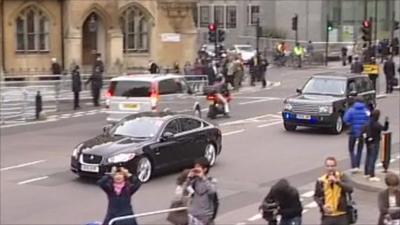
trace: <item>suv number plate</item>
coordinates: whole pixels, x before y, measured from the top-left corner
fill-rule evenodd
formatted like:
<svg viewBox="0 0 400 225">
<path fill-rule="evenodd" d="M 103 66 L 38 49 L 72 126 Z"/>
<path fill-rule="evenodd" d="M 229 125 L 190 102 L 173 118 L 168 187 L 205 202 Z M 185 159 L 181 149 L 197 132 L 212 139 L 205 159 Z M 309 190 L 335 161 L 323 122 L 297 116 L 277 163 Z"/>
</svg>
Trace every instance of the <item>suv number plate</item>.
<svg viewBox="0 0 400 225">
<path fill-rule="evenodd" d="M 297 119 L 310 120 L 311 118 L 311 116 L 309 115 L 297 114 L 296 117 Z"/>
</svg>

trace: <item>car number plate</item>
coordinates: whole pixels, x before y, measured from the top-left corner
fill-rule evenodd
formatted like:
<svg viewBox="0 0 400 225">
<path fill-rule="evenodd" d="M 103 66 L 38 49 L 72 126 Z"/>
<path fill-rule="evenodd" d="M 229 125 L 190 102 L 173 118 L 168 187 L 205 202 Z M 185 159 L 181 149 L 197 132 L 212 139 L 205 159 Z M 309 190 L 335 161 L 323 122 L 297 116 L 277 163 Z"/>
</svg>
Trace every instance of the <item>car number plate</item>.
<svg viewBox="0 0 400 225">
<path fill-rule="evenodd" d="M 96 165 L 81 165 L 81 170 L 87 172 L 91 172 L 98 173 L 99 171 L 99 167 Z"/>
<path fill-rule="evenodd" d="M 311 118 L 311 116 L 309 115 L 297 114 L 296 117 L 297 119 L 310 120 Z"/>
<path fill-rule="evenodd" d="M 139 109 L 139 105 L 137 104 L 129 103 L 127 103 L 122 106 L 126 109 L 136 110 Z"/>
</svg>

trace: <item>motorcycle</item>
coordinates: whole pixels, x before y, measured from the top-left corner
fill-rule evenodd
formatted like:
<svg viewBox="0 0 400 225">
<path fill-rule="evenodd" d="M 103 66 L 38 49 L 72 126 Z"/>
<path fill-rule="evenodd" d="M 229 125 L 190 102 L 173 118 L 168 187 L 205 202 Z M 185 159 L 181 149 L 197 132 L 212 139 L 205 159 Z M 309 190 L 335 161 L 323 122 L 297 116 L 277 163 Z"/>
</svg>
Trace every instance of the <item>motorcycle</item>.
<svg viewBox="0 0 400 225">
<path fill-rule="evenodd" d="M 207 95 L 207 99 L 209 103 L 209 108 L 208 112 L 207 117 L 211 119 L 214 119 L 218 116 L 216 115 L 222 114 L 226 115 L 228 113 L 225 111 L 225 107 L 224 104 L 221 100 L 216 97 L 216 93 L 214 92 L 212 93 L 208 93 Z M 228 104 L 231 100 L 231 97 L 229 92 L 224 92 L 226 93 L 223 93 L 224 98 L 226 99 Z"/>
</svg>

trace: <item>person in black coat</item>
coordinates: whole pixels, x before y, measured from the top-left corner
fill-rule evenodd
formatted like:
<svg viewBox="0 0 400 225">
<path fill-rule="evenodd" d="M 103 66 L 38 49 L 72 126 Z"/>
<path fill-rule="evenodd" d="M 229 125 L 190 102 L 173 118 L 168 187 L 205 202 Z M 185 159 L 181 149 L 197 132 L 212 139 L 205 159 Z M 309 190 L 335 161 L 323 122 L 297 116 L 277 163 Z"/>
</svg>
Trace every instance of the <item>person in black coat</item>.
<svg viewBox="0 0 400 225">
<path fill-rule="evenodd" d="M 52 64 L 51 68 L 52 70 L 52 74 L 56 76 L 52 79 L 55 80 L 60 80 L 60 76 L 62 71 L 61 70 L 61 65 L 58 63 L 56 58 L 52 58 Z"/>
<path fill-rule="evenodd" d="M 86 85 L 89 83 L 91 83 L 91 91 L 92 93 L 94 106 L 100 106 L 99 102 L 101 89 L 103 84 L 103 79 L 104 65 L 102 61 L 101 60 L 100 56 L 99 56 L 96 61 L 94 65 L 93 64 L 92 74 L 87 81 L 85 85 Z"/>
<path fill-rule="evenodd" d="M 354 61 L 351 65 L 351 73 L 360 74 L 363 72 L 363 63 L 361 62 L 360 61 L 358 56 L 357 55 L 354 57 Z"/>
<path fill-rule="evenodd" d="M 149 71 L 152 75 L 153 74 L 159 73 L 159 67 L 156 63 L 151 60 L 149 62 Z"/>
<path fill-rule="evenodd" d="M 122 167 L 117 168 L 113 167 L 111 175 L 109 174 L 104 176 L 97 182 L 99 186 L 103 189 L 107 196 L 108 200 L 108 206 L 106 215 L 102 225 L 108 225 L 109 221 L 117 217 L 125 216 L 134 214 L 131 203 L 131 196 L 141 187 L 141 183 L 137 177 L 130 174 L 128 170 Z M 115 222 L 114 225 L 137 225 L 136 219 L 132 218 L 133 219 L 129 219 Z"/>
<path fill-rule="evenodd" d="M 270 191 L 266 197 L 265 196 L 264 202 L 277 202 L 279 206 L 276 213 L 277 215 L 281 215 L 280 225 L 300 225 L 302 218 L 302 211 L 303 209 L 297 189 L 294 187 L 290 186 L 289 182 L 285 179 L 280 179 L 276 184 L 272 186 Z"/>
<path fill-rule="evenodd" d="M 392 93 L 393 91 L 393 81 L 395 77 L 395 64 L 392 57 L 390 57 L 384 64 L 384 71 L 386 79 L 386 93 Z"/>
<path fill-rule="evenodd" d="M 72 82 L 72 90 L 74 94 L 74 110 L 80 108 L 79 103 L 79 94 L 81 90 L 81 78 L 79 70 L 81 68 L 77 65 L 76 65 L 72 72 L 72 78 L 71 76 Z"/>
<path fill-rule="evenodd" d="M 379 178 L 375 177 L 375 164 L 378 157 L 379 152 L 379 148 L 381 137 L 381 132 L 384 131 L 388 130 L 389 126 L 388 118 L 386 116 L 384 126 L 383 126 L 379 123 L 380 111 L 378 110 L 374 110 L 371 114 L 370 122 L 368 124 L 365 129 L 366 133 L 366 138 L 367 152 L 365 168 L 365 174 L 366 176 L 370 176 L 369 179 L 371 181 L 379 181 Z"/>
</svg>

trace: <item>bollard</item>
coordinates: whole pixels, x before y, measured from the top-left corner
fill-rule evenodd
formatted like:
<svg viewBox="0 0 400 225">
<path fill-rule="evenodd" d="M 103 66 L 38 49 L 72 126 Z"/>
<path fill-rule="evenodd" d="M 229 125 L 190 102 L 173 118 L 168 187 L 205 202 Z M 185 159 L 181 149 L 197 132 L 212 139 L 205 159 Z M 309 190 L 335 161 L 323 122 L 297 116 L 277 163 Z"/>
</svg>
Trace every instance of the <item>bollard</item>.
<svg viewBox="0 0 400 225">
<path fill-rule="evenodd" d="M 39 120 L 40 118 L 40 114 L 42 110 L 42 97 L 39 90 L 38 92 L 37 90 L 37 94 L 35 98 L 35 110 L 36 120 Z"/>
<path fill-rule="evenodd" d="M 382 165 L 384 169 L 384 173 L 387 173 L 388 168 L 389 168 L 391 157 L 391 132 L 384 132 L 382 135 L 382 140 L 380 148 L 381 154 L 381 159 Z"/>
</svg>

